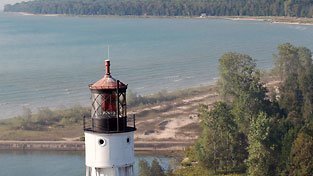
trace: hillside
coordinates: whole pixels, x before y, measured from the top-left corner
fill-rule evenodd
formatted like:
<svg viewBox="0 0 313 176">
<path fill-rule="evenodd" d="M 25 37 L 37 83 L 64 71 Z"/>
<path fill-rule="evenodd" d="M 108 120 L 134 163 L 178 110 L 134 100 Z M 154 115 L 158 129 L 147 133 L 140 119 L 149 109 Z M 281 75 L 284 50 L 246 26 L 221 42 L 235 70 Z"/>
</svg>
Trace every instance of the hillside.
<svg viewBox="0 0 313 176">
<path fill-rule="evenodd" d="M 35 0 L 37 1 L 24 2 L 11 5 L 6 5 L 4 9 L 5 12 L 24 12 L 36 14 L 57 14 L 80 15 L 114 15 L 155 16 L 198 16 L 204 13 L 210 16 L 281 16 L 304 17 L 313 17 L 313 0 L 272 0 L 274 1 L 266 0 L 255 1 L 253 0 L 193 0 L 195 1 L 187 0 L 109 0 Z"/>
</svg>

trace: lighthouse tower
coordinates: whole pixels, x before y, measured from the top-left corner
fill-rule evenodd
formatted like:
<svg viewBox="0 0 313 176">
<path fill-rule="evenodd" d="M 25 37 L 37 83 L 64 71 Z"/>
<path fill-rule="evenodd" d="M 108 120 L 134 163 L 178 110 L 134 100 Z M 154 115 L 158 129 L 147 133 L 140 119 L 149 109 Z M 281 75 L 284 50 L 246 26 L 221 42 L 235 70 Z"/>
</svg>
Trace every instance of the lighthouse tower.
<svg viewBox="0 0 313 176">
<path fill-rule="evenodd" d="M 134 154 L 134 131 L 136 130 L 135 125 L 135 116 L 132 118 L 127 118 L 126 93 L 127 85 L 113 78 L 110 72 L 110 61 L 106 59 L 105 64 L 106 71 L 104 77 L 95 83 L 89 85 L 91 92 L 92 107 L 91 112 L 91 117 L 84 117 L 84 125 L 86 161 L 86 176 L 134 176 L 134 171 L 133 166 L 135 161 Z"/>
</svg>

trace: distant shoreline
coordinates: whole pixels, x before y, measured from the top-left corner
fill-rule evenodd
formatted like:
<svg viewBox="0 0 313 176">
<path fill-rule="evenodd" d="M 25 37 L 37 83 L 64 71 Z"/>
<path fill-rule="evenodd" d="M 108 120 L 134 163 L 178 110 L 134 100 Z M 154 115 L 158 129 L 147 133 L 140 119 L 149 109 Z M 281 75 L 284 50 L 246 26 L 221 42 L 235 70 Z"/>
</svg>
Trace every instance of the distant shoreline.
<svg viewBox="0 0 313 176">
<path fill-rule="evenodd" d="M 280 16 L 207 16 L 203 17 L 197 16 L 144 16 L 126 15 L 122 16 L 116 15 L 80 15 L 58 14 L 36 14 L 24 12 L 5 12 L 3 13 L 12 14 L 16 14 L 24 16 L 33 16 L 54 17 L 82 17 L 103 18 L 141 18 L 162 19 L 203 19 L 201 20 L 210 19 L 219 19 L 237 21 L 255 21 L 269 23 L 277 24 L 296 25 L 300 25 L 313 26 L 313 18 L 304 18 Z"/>
<path fill-rule="evenodd" d="M 313 25 L 313 18 L 300 18 L 292 17 L 274 16 L 236 16 L 226 16 L 221 18 L 230 20 L 239 21 L 255 21 L 266 22 L 275 24 L 279 24 L 298 25 Z"/>
<path fill-rule="evenodd" d="M 270 23 L 276 24 L 297 25 L 308 25 L 312 26 L 313 24 L 313 18 L 300 18 L 296 17 L 274 16 L 207 16 L 203 17 L 197 16 L 141 16 L 127 15 L 123 16 L 113 15 L 80 15 L 58 14 L 35 14 L 24 12 L 6 12 L 4 13 L 20 14 L 18 15 L 29 16 L 33 16 L 54 17 L 85 17 L 106 18 L 146 18 L 167 19 L 220 19 L 236 21 L 254 21 Z"/>
</svg>

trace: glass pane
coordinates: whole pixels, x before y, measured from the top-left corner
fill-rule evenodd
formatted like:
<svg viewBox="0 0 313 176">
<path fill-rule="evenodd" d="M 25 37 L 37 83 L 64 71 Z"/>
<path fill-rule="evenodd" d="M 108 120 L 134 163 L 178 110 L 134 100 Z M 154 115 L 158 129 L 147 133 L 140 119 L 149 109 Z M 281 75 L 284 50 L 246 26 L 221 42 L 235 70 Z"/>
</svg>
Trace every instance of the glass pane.
<svg viewBox="0 0 313 176">
<path fill-rule="evenodd" d="M 102 111 L 113 112 L 117 111 L 116 110 L 116 95 L 114 94 L 103 94 L 102 97 L 102 103 L 101 108 L 102 106 Z"/>
<path fill-rule="evenodd" d="M 102 102 L 101 95 L 97 94 L 98 93 L 93 93 L 92 96 L 92 112 L 91 112 L 93 117 L 100 117 L 102 115 L 101 104 Z"/>
</svg>

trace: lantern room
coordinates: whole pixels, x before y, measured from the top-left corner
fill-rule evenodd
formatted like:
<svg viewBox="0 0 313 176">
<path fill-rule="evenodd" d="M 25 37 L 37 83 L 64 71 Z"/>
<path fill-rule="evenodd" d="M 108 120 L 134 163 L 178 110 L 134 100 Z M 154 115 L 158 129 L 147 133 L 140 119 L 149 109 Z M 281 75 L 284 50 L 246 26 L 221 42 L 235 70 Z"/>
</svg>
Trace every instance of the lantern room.
<svg viewBox="0 0 313 176">
<path fill-rule="evenodd" d="M 105 74 L 103 78 L 94 83 L 89 85 L 91 92 L 91 126 L 89 130 L 96 132 L 105 133 L 116 133 L 131 131 L 135 131 L 135 126 L 131 127 L 127 126 L 127 116 L 126 93 L 127 85 L 115 79 L 111 76 L 110 67 L 110 61 L 105 59 Z M 85 123 L 84 124 L 85 131 L 86 130 Z M 134 117 L 133 119 L 135 124 Z"/>
</svg>

